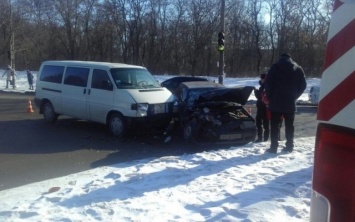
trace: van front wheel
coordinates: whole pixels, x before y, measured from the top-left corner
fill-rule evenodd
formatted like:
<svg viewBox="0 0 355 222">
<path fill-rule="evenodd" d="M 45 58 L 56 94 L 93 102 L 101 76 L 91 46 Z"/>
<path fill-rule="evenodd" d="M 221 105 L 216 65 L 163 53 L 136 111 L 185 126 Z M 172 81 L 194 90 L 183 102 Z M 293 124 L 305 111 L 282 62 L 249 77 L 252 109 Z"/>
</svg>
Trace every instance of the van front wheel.
<svg viewBox="0 0 355 222">
<path fill-rule="evenodd" d="M 109 122 L 109 127 L 111 134 L 117 137 L 122 138 L 125 134 L 127 129 L 124 117 L 121 114 L 115 113 L 111 115 Z"/>
<path fill-rule="evenodd" d="M 56 121 L 58 117 L 58 114 L 56 113 L 55 112 L 53 107 L 51 103 L 50 102 L 46 102 L 43 106 L 43 116 L 45 121 L 51 123 L 57 122 Z"/>
</svg>

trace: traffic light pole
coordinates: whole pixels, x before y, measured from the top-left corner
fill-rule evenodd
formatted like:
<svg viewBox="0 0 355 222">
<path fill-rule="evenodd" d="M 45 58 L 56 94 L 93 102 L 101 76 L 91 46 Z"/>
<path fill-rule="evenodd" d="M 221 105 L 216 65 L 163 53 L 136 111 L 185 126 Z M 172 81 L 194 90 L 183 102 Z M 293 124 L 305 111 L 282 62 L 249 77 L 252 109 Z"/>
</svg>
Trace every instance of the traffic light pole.
<svg viewBox="0 0 355 222">
<path fill-rule="evenodd" d="M 218 82 L 221 84 L 223 84 L 224 66 L 224 47 L 223 50 L 219 50 L 219 58 L 218 75 Z M 220 24 L 221 28 L 221 32 L 224 33 L 225 21 L 225 0 L 222 0 L 221 3 L 221 19 Z"/>
</svg>

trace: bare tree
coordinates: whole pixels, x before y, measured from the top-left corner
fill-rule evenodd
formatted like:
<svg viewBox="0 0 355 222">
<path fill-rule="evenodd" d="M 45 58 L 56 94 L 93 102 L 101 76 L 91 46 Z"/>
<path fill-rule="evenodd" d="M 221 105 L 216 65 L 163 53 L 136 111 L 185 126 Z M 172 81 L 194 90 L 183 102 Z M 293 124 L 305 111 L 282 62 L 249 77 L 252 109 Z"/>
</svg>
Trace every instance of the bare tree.
<svg viewBox="0 0 355 222">
<path fill-rule="evenodd" d="M 3 10 L 0 10 L 0 29 L 1 33 L 0 40 L 1 38 L 0 45 L 1 53 L 0 53 L 2 61 L 6 61 L 6 64 L 10 64 L 8 62 L 10 54 L 10 35 L 11 37 L 10 30 L 10 5 L 8 1 L 4 0 L 0 0 L 0 8 Z"/>
<path fill-rule="evenodd" d="M 10 2 L 13 7 L 13 25 L 15 33 L 16 65 L 24 68 L 31 67 L 36 70 L 44 59 L 72 59 L 120 62 L 143 65 L 154 73 L 192 75 L 217 75 L 216 64 L 218 60 L 217 35 L 219 31 L 220 3 L 214 0 L 75 0 L 56 0 L 52 1 L 42 0 L 0 0 L 0 34 L 0 66 L 7 64 L 11 32 L 9 16 Z M 224 70 L 230 76 L 246 76 L 255 75 L 275 61 L 279 54 L 286 51 L 291 53 L 310 75 L 315 76 L 320 75 L 325 49 L 327 30 L 330 17 L 332 0 L 247 0 L 226 0 Z"/>
<path fill-rule="evenodd" d="M 255 46 L 255 51 L 256 57 L 255 55 L 256 60 L 256 64 L 255 68 L 257 73 L 261 72 L 260 71 L 260 67 L 263 55 L 262 54 L 261 46 L 263 39 L 263 28 L 262 13 L 261 8 L 262 10 L 262 1 L 260 0 L 250 0 L 249 3 L 248 9 L 250 18 L 251 27 L 250 27 Z"/>
<path fill-rule="evenodd" d="M 213 30 L 217 30 L 218 18 L 219 14 L 214 14 L 210 11 L 215 8 L 219 8 L 215 1 L 207 0 L 195 0 L 191 2 L 191 10 L 188 11 L 191 23 L 193 24 L 186 28 L 191 30 L 187 33 L 188 40 L 186 41 L 190 43 L 190 47 L 185 48 L 189 51 L 189 60 L 191 67 L 191 74 L 192 76 L 196 75 L 197 71 L 197 67 L 202 61 L 201 55 L 205 54 L 205 51 L 211 44 L 213 36 L 211 35 L 218 33 Z"/>
<path fill-rule="evenodd" d="M 226 16 L 227 20 L 226 25 L 226 48 L 225 52 L 226 60 L 226 71 L 229 75 L 234 76 L 243 76 L 245 75 L 244 71 L 250 68 L 249 62 L 251 57 L 250 48 L 253 44 L 250 31 L 250 21 L 246 18 L 248 18 L 247 7 L 242 1 L 239 1 L 234 4 L 226 6 L 227 10 Z"/>
</svg>

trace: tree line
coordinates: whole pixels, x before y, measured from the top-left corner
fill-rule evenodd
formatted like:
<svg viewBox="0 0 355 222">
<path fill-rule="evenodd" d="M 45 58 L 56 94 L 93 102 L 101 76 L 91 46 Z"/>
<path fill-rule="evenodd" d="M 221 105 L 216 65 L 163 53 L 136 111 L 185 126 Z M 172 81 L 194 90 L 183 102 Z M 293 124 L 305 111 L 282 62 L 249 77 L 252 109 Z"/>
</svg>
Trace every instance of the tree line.
<svg viewBox="0 0 355 222">
<path fill-rule="evenodd" d="M 217 65 L 219 54 L 217 47 L 217 36 L 221 30 L 221 0 L 51 0 L 0 0 L 0 67 L 6 67 L 11 57 L 11 43 L 13 47 L 16 69 L 25 69 L 38 70 L 42 60 L 82 60 L 119 62 L 145 66 L 153 74 L 216 76 L 218 71 Z M 225 36 L 224 69 L 227 76 L 234 77 L 256 76 L 266 71 L 281 53 L 288 52 L 296 62 L 303 67 L 308 77 L 317 77 L 321 74 L 332 5 L 333 0 L 225 0 L 225 17 L 224 32 Z"/>
</svg>

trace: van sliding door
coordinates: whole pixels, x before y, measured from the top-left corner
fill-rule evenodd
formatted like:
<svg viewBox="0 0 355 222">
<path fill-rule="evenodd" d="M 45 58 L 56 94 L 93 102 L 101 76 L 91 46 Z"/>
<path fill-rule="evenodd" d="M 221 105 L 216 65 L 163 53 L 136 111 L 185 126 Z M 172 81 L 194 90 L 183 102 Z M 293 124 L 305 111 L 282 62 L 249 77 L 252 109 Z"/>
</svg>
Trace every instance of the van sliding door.
<svg viewBox="0 0 355 222">
<path fill-rule="evenodd" d="M 76 67 L 67 67 L 65 71 L 64 83 L 62 93 L 62 102 L 63 114 L 66 115 L 83 119 L 88 119 L 87 102 L 88 91 L 87 86 L 88 79 L 90 68 Z"/>
</svg>

